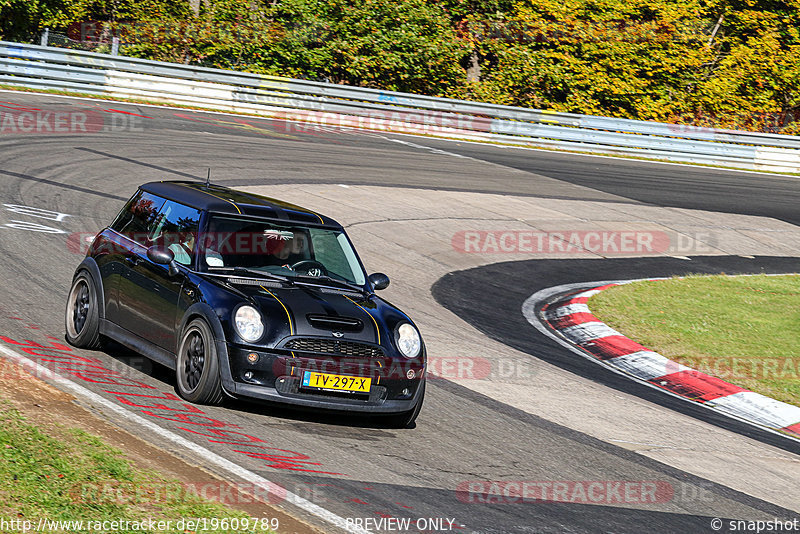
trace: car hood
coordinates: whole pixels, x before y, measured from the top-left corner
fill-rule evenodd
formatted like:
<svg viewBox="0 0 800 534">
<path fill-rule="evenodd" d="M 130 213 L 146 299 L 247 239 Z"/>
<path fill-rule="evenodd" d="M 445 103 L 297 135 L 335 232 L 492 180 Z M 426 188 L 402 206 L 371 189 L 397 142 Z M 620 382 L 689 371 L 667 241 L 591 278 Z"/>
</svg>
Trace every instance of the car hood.
<svg viewBox="0 0 800 534">
<path fill-rule="evenodd" d="M 277 343 L 287 336 L 312 336 L 337 338 L 382 344 L 387 338 L 381 308 L 388 305 L 375 297 L 368 298 L 360 294 L 335 291 L 325 292 L 318 288 L 299 286 L 288 288 L 276 288 L 262 287 L 240 288 L 258 304 L 265 316 L 273 343 Z"/>
</svg>

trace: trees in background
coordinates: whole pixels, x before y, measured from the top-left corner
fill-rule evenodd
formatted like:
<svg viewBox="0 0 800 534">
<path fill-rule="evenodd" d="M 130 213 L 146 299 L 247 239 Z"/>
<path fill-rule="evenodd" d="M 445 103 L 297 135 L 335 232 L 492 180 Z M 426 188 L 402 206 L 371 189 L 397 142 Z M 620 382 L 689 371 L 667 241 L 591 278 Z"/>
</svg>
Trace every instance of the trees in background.
<svg viewBox="0 0 800 534">
<path fill-rule="evenodd" d="M 0 31 L 5 40 L 32 40 L 43 27 L 75 32 L 75 22 L 100 21 L 103 36 L 115 32 L 123 38 L 127 55 L 402 91 L 580 113 L 761 130 L 797 132 L 800 103 L 800 0 L 379 0 L 210 0 L 177 2 L 166 0 L 0 0 Z"/>
<path fill-rule="evenodd" d="M 482 75 L 479 82 L 468 82 L 452 90 L 461 97 L 568 112 L 777 131 L 800 116 L 800 2 L 796 0 L 766 2 L 719 0 L 635 0 L 628 2 L 613 0 L 538 0 L 534 2 L 518 2 L 503 12 L 466 15 L 461 27 L 472 40 L 480 57 Z M 798 133 L 796 124 L 789 129 Z"/>
</svg>

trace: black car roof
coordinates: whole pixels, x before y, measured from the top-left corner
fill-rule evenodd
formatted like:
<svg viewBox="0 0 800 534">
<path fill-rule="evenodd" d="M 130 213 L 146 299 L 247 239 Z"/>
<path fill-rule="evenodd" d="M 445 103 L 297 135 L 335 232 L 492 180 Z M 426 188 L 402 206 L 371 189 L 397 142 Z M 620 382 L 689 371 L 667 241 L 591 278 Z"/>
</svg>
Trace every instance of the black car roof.
<svg viewBox="0 0 800 534">
<path fill-rule="evenodd" d="M 212 184 L 207 186 L 205 183 L 188 181 L 163 181 L 146 183 L 140 189 L 158 196 L 184 204 L 197 209 L 222 213 L 239 214 L 340 228 L 342 227 L 337 221 L 302 207 L 283 201 Z"/>
</svg>

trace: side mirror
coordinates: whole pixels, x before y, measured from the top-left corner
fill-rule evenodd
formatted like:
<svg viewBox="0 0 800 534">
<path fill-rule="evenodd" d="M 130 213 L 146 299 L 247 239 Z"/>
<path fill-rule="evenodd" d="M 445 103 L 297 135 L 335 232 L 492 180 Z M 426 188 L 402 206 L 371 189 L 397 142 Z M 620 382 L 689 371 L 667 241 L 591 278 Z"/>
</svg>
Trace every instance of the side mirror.
<svg viewBox="0 0 800 534">
<path fill-rule="evenodd" d="M 375 290 L 382 290 L 389 286 L 390 280 L 388 276 L 382 273 L 374 273 L 369 275 L 368 279 L 371 284 Z"/>
<path fill-rule="evenodd" d="M 174 276 L 178 274 L 178 270 L 177 265 L 174 259 L 174 255 L 173 251 L 167 248 L 163 248 L 158 246 L 154 246 L 147 249 L 147 256 L 149 260 L 156 264 L 169 266 L 169 272 L 170 276 Z"/>
</svg>

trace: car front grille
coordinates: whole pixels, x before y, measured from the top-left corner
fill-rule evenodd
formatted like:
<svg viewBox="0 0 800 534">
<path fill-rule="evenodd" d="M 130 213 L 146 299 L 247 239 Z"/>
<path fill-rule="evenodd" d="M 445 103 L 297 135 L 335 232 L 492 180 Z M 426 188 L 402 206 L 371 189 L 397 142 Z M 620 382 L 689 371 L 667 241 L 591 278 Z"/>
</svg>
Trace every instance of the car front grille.
<svg viewBox="0 0 800 534">
<path fill-rule="evenodd" d="M 348 341 L 332 340 L 316 338 L 295 338 L 286 343 L 285 348 L 291 350 L 327 354 L 377 358 L 385 356 L 383 350 L 379 347 L 373 346 L 368 344 Z"/>
</svg>

